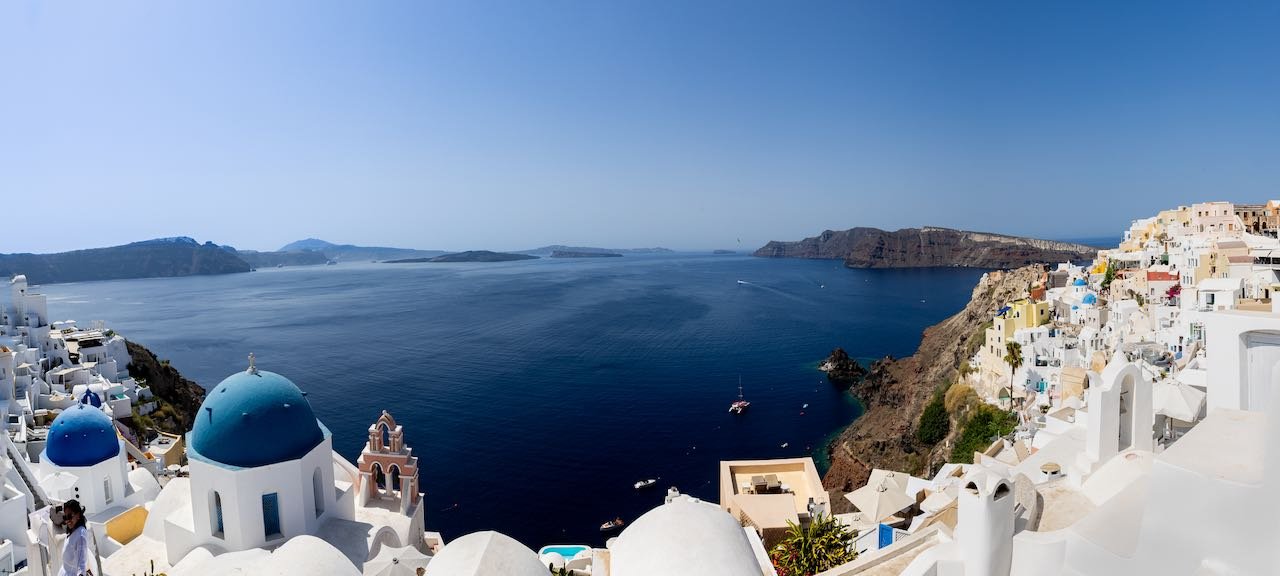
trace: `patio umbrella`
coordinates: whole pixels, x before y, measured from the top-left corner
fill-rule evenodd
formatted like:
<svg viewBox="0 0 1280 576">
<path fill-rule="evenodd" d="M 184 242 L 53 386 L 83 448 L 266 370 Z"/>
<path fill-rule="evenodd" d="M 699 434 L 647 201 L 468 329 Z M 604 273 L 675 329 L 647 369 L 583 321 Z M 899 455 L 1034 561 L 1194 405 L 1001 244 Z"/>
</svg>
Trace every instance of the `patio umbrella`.
<svg viewBox="0 0 1280 576">
<path fill-rule="evenodd" d="M 869 520 L 878 521 L 893 515 L 897 512 L 909 507 L 916 502 L 909 496 L 892 481 L 885 479 L 878 483 L 866 485 L 846 495 L 845 498 L 866 515 Z"/>
<path fill-rule="evenodd" d="M 1191 422 L 1197 418 L 1204 406 L 1206 397 L 1205 393 L 1190 386 L 1184 385 L 1171 380 L 1164 380 L 1155 384 L 1153 401 L 1156 413 L 1182 421 Z"/>
<path fill-rule="evenodd" d="M 365 563 L 363 573 L 369 576 L 415 576 L 418 567 L 426 568 L 431 558 L 423 554 L 411 546 L 397 548 L 384 546 L 374 558 Z"/>
<path fill-rule="evenodd" d="M 867 484 L 877 485 L 886 481 L 895 486 L 901 491 L 905 493 L 908 487 L 910 476 L 907 474 L 890 470 L 876 468 L 871 471 Z"/>
</svg>

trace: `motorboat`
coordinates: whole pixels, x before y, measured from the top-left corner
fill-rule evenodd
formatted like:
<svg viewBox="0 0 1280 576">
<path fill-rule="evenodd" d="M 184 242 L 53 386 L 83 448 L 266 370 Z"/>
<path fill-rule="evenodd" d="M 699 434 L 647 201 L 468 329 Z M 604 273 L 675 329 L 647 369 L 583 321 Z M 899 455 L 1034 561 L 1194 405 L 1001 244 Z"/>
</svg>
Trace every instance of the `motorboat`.
<svg viewBox="0 0 1280 576">
<path fill-rule="evenodd" d="M 638 490 L 652 486 L 656 483 L 657 479 L 646 479 L 634 483 L 634 488 Z"/>
<path fill-rule="evenodd" d="M 619 517 L 612 520 L 604 523 L 600 526 L 599 530 L 602 532 L 608 532 L 619 529 L 626 523 Z"/>
</svg>

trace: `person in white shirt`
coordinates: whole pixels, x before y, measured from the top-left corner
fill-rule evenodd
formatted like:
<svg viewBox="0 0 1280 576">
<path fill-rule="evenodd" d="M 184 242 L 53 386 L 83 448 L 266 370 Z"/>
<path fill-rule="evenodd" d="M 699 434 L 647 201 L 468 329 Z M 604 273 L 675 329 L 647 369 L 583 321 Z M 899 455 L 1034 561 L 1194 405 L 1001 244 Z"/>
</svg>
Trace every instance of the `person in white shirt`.
<svg viewBox="0 0 1280 576">
<path fill-rule="evenodd" d="M 64 517 L 63 521 L 68 534 L 64 545 L 62 557 L 62 566 L 59 572 L 59 576 L 92 576 L 93 572 L 88 566 L 90 552 L 84 511 L 79 502 L 73 499 L 66 502 L 63 506 Z"/>
</svg>

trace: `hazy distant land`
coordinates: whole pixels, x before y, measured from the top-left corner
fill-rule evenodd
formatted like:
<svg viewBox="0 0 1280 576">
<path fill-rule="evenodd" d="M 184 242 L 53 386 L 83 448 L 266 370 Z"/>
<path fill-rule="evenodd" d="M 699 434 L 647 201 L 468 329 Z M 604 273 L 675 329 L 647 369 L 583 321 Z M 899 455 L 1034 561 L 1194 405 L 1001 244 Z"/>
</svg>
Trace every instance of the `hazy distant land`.
<svg viewBox="0 0 1280 576">
<path fill-rule="evenodd" d="M 429 258 L 415 258 L 388 260 L 384 263 L 392 264 L 415 263 L 441 263 L 464 262 L 497 262 L 514 261 L 538 259 L 538 257 L 524 254 L 494 252 L 485 250 L 477 250 L 442 255 Z"/>
</svg>

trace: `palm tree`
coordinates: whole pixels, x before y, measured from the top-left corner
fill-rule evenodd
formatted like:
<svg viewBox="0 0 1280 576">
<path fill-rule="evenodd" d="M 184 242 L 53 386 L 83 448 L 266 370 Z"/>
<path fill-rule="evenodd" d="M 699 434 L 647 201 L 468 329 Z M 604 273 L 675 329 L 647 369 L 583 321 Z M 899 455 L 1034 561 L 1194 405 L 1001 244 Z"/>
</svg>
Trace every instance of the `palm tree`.
<svg viewBox="0 0 1280 576">
<path fill-rule="evenodd" d="M 781 542 L 772 550 L 771 558 L 778 576 L 811 576 L 852 561 L 857 555 L 852 549 L 854 534 L 849 528 L 832 517 L 819 514 L 805 527 L 788 521 L 788 532 Z"/>
<path fill-rule="evenodd" d="M 1021 346 L 1018 342 L 1011 341 L 1006 343 L 1006 354 L 1002 360 L 1011 368 L 1009 389 L 1010 405 L 1011 410 L 1013 410 L 1013 403 L 1014 395 L 1013 387 L 1015 374 L 1018 368 L 1022 367 L 1023 361 Z"/>
</svg>

